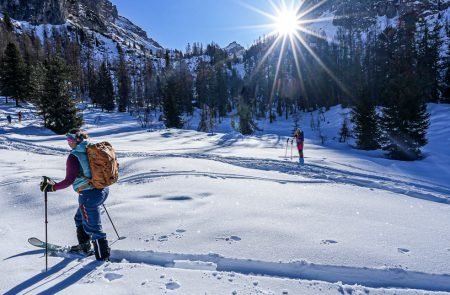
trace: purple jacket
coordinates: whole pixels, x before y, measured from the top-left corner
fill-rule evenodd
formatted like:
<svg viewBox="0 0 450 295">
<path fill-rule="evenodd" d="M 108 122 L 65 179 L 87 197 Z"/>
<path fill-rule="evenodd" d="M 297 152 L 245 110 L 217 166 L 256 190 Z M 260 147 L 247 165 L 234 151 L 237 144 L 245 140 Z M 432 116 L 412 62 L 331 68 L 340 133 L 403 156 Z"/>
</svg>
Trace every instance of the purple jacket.
<svg viewBox="0 0 450 295">
<path fill-rule="evenodd" d="M 67 159 L 66 166 L 66 176 L 64 180 L 54 185 L 54 189 L 55 191 L 64 189 L 68 187 L 73 184 L 80 171 L 80 165 L 78 160 L 76 156 L 70 154 Z"/>
</svg>

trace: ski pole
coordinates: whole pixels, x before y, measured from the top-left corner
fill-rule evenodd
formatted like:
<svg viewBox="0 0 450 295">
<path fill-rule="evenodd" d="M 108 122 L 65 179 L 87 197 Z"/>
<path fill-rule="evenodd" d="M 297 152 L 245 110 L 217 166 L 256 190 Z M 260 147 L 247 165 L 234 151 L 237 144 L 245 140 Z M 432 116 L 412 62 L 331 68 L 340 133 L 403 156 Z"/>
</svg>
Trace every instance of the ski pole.
<svg viewBox="0 0 450 295">
<path fill-rule="evenodd" d="M 105 205 L 103 203 L 103 206 L 111 223 L 116 234 L 118 238 L 118 240 L 122 240 L 126 238 L 127 237 L 120 237 L 112 220 L 107 210 Z"/>
<path fill-rule="evenodd" d="M 48 269 L 48 228 L 47 230 L 48 225 L 48 221 L 47 206 L 47 191 L 44 192 L 45 198 L 45 243 L 46 243 L 45 247 L 46 271 L 47 273 Z M 48 180 L 46 176 L 43 176 L 44 181 L 46 184 Z"/>
<path fill-rule="evenodd" d="M 293 158 L 293 144 L 294 140 L 292 138 L 291 143 L 291 162 Z"/>
<path fill-rule="evenodd" d="M 289 137 L 287 140 L 285 154 L 285 158 L 287 158 L 287 154 L 289 141 Z"/>
</svg>

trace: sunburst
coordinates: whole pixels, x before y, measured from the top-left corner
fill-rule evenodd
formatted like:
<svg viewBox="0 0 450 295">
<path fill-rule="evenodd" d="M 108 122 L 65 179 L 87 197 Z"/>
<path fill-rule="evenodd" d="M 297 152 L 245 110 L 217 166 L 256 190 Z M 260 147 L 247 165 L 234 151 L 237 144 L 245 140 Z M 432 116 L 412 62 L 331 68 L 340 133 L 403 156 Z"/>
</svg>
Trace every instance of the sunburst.
<svg viewBox="0 0 450 295">
<path fill-rule="evenodd" d="M 301 65 L 304 50 L 317 61 L 318 65 L 331 77 L 344 92 L 348 92 L 336 76 L 327 66 L 314 51 L 305 38 L 307 35 L 323 39 L 329 42 L 327 38 L 321 34 L 307 28 L 309 24 L 333 20 L 330 17 L 307 19 L 307 16 L 311 14 L 329 0 L 323 0 L 314 5 L 307 7 L 305 5 L 306 0 L 280 0 L 275 3 L 273 0 L 267 0 L 273 8 L 273 12 L 268 12 L 242 2 L 239 2 L 244 6 L 268 18 L 272 22 L 258 27 L 260 28 L 270 28 L 271 31 L 266 35 L 270 36 L 274 36 L 275 40 L 259 62 L 256 69 L 256 73 L 264 62 L 275 52 L 279 52 L 279 56 L 277 60 L 274 83 L 271 96 L 275 95 L 274 94 L 276 84 L 279 78 L 280 70 L 287 46 L 292 49 L 297 74 L 299 79 L 300 86 L 303 90 L 303 83 Z"/>
</svg>

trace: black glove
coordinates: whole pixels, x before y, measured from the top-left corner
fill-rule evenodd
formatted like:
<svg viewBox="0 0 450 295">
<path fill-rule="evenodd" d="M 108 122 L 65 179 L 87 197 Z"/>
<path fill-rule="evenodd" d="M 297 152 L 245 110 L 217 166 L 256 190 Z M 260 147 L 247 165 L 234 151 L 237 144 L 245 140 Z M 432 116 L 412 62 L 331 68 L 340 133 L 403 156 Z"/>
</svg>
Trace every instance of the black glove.
<svg viewBox="0 0 450 295">
<path fill-rule="evenodd" d="M 54 186 L 55 182 L 49 178 L 48 177 L 44 177 L 44 179 L 40 184 L 40 188 L 41 192 L 54 192 Z"/>
</svg>

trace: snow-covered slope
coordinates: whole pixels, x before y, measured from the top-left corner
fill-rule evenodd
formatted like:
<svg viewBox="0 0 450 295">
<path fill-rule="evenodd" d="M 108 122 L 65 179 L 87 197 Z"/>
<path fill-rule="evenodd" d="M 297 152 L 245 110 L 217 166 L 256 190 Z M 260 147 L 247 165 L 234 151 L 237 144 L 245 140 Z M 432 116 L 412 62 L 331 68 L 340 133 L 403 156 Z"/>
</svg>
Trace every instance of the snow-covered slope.
<svg viewBox="0 0 450 295">
<path fill-rule="evenodd" d="M 143 55 L 145 50 L 154 54 L 163 52 L 164 48 L 156 41 L 148 37 L 146 32 L 141 28 L 125 17 L 119 15 L 116 7 L 108 0 L 100 0 L 96 1 L 92 0 L 68 1 L 58 0 L 53 1 L 43 0 L 31 0 L 30 2 L 3 0 L 0 3 L 0 12 L 8 12 L 13 19 L 18 32 L 36 30 L 45 28 L 50 35 L 53 28 L 59 29 L 63 27 L 67 28 L 72 31 L 76 31 L 87 38 L 93 38 L 93 42 L 98 44 L 96 51 L 104 52 L 106 56 L 102 56 L 102 60 L 112 54 L 107 48 L 116 47 L 115 43 L 121 44 L 124 48 L 128 48 L 132 51 L 134 55 Z M 38 34 L 41 38 L 42 42 L 42 35 Z M 0 18 L 4 16 L 0 14 Z"/>
<path fill-rule="evenodd" d="M 292 120 L 279 120 L 275 125 L 259 122 L 265 132 L 246 138 L 232 131 L 210 135 L 190 130 L 141 129 L 134 118 L 124 114 L 104 114 L 88 109 L 84 112 L 87 130 L 95 141 L 108 140 L 117 148 L 121 166 L 119 184 L 113 186 L 106 205 L 119 233 L 128 238 L 112 244 L 112 263 L 99 264 L 90 258 L 84 259 L 69 256 L 49 258 L 50 270 L 45 274 L 43 252 L 27 244 L 30 236 L 44 237 L 44 201 L 38 185 L 42 174 L 60 181 L 64 175 L 68 149 L 65 139 L 41 127 L 30 104 L 21 108 L 25 121 L 16 122 L 17 108 L 0 101 L 0 227 L 0 268 L 0 292 L 7 294 L 81 294 L 269 294 L 425 294 L 450 292 L 450 238 L 447 231 L 450 220 L 449 151 L 450 125 L 448 121 L 449 105 L 430 105 L 431 118 L 430 143 L 425 149 L 428 156 L 424 161 L 408 163 L 387 160 L 378 152 L 361 152 L 334 140 L 346 110 L 336 107 L 327 112 L 321 130 L 327 139 L 324 145 L 320 144 L 318 133 L 310 129 L 311 118 L 319 114 L 303 114 L 300 121 L 306 132 L 306 166 L 300 169 L 290 157 L 290 145 L 286 148 L 285 143 L 292 127 Z M 71 189 L 49 194 L 49 241 L 72 245 L 76 240 L 72 216 L 77 208 L 76 194 Z M 110 240 L 117 238 L 105 214 L 102 222 Z M 13 123 L 7 126 L 5 114 L 13 114 Z M 218 129 L 228 128 L 225 121 Z"/>
</svg>

